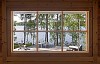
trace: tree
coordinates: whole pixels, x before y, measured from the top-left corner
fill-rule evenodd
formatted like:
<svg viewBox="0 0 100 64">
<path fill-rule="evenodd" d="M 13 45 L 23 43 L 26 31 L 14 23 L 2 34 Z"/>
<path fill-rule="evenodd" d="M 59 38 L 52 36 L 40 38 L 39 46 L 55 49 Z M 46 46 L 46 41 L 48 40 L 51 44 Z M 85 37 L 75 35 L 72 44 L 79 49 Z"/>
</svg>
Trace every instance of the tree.
<svg viewBox="0 0 100 64">
<path fill-rule="evenodd" d="M 19 24 L 24 26 L 24 39 L 24 43 L 23 43 L 25 46 L 26 38 L 26 34 L 27 36 L 27 42 L 28 40 L 28 36 L 29 32 L 26 32 L 25 30 L 34 30 L 36 25 L 34 22 L 36 21 L 33 20 L 32 22 L 31 18 L 32 20 L 32 14 L 28 14 L 24 13 L 26 14 L 20 14 L 20 17 L 19 18 L 24 21 L 17 24 Z M 33 16 L 35 19 L 36 20 L 36 18 L 37 17 Z M 31 36 L 32 36 L 32 32 L 30 32 Z M 28 22 L 28 20 L 29 20 L 29 21 Z M 34 40 L 34 39 L 33 38 L 33 40 Z M 34 42 L 33 41 L 33 43 L 34 43 Z"/>
<path fill-rule="evenodd" d="M 66 28 L 68 30 L 72 31 L 81 30 L 82 28 L 81 29 L 82 26 L 85 27 L 85 14 L 65 14 L 64 17 L 65 18 L 64 21 L 64 28 Z M 77 32 L 70 32 L 68 33 L 71 37 L 72 35 L 72 43 L 76 45 L 79 45 L 79 37 L 80 39 L 79 34 L 81 33 Z"/>
<path fill-rule="evenodd" d="M 46 24 L 46 14 L 39 14 L 38 19 L 39 19 L 38 22 L 39 23 L 38 27 L 41 27 L 41 30 L 47 26 L 45 26 Z"/>
<path fill-rule="evenodd" d="M 29 20 L 26 24 L 27 31 L 28 30 L 34 30 L 32 31 L 36 30 L 36 19 L 34 20 Z M 27 32 L 27 40 L 28 38 L 29 33 L 31 36 L 32 39 L 33 37 L 33 46 L 34 44 L 35 32 Z"/>
<path fill-rule="evenodd" d="M 48 29 L 52 30 L 53 28 L 54 31 L 58 31 L 57 32 L 50 33 L 51 37 L 51 39 L 55 40 L 54 41 L 54 45 L 58 46 L 59 44 L 59 38 L 60 40 L 60 44 L 61 42 L 61 32 L 60 34 L 59 30 L 61 30 L 61 15 L 59 14 L 50 14 L 50 23 L 49 27 L 51 27 Z"/>
</svg>

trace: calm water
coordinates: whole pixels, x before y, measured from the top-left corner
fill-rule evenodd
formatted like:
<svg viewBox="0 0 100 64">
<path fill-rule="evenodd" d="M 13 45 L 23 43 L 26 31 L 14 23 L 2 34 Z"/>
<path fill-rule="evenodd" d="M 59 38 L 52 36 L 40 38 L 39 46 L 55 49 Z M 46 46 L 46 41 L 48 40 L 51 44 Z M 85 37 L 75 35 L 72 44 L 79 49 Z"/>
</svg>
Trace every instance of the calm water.
<svg viewBox="0 0 100 64">
<path fill-rule="evenodd" d="M 18 42 L 19 43 L 23 43 L 24 39 L 24 32 L 15 32 L 14 38 L 15 37 L 17 37 L 15 41 L 15 43 Z M 45 32 L 38 32 L 38 42 L 42 42 L 42 44 L 45 40 Z M 33 42 L 33 38 L 31 37 L 31 33 L 28 34 L 28 35 L 27 37 L 27 33 L 26 32 L 26 43 L 28 41 L 29 42 Z M 72 37 L 70 35 L 66 34 L 65 37 L 65 43 L 67 40 L 68 43 L 72 42 Z M 23 30 L 25 28 L 22 26 L 15 26 L 16 30 Z M 49 43 L 51 43 L 55 41 L 51 41 L 50 38 L 50 33 L 48 31 L 48 37 Z M 36 42 L 36 36 L 34 39 L 34 42 Z M 58 39 L 58 42 L 60 42 L 60 39 Z M 83 41 L 82 39 L 81 41 Z M 35 34 L 36 34 L 36 33 L 35 32 Z M 27 38 L 28 37 L 28 40 Z"/>
</svg>

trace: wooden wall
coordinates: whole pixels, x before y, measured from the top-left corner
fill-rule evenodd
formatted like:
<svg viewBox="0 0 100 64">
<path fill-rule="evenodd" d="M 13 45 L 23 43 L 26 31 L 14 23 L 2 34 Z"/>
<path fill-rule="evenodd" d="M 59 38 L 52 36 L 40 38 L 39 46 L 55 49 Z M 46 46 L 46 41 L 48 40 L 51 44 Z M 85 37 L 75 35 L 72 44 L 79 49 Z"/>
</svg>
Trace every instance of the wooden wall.
<svg viewBox="0 0 100 64">
<path fill-rule="evenodd" d="M 99 1 L 98 7 L 99 5 L 98 14 L 98 36 L 99 34 L 98 38 L 98 42 L 100 42 L 100 2 Z M 99 44 L 98 48 L 100 48 L 100 43 Z M 99 57 L 100 55 L 100 49 L 99 50 Z"/>
<path fill-rule="evenodd" d="M 1 0 L 0 1 L 0 26 L 3 26 L 2 25 L 2 21 L 1 23 L 2 20 L 2 16 L 1 18 L 2 15 L 1 10 L 2 12 L 1 7 L 2 9 L 1 4 L 2 6 Z M 2 49 L 1 48 L 2 48 L 1 45 L 2 47 L 1 42 L 2 37 L 0 36 L 0 51 L 0 53 Z M 0 35 L 3 34 L 1 33 L 2 31 L 1 32 L 2 28 L 3 27 L 0 27 Z"/>
<path fill-rule="evenodd" d="M 1 56 L 2 44 L 1 45 L 2 40 L 1 42 L 2 36 L 1 38 L 2 30 L 1 32 L 2 28 L 1 30 L 2 27 L 0 27 L 0 64 L 2 64 L 2 56 L 1 58 L 2 54 Z M 0 1 L 0 26 L 2 26 L 2 19 L 1 15 L 2 17 L 2 11 L 1 13 L 2 9 L 1 4 L 2 6 L 1 0 Z"/>
<path fill-rule="evenodd" d="M 98 44 L 99 42 L 98 48 L 98 52 L 99 58 L 98 56 L 98 61 L 100 64 L 100 0 L 99 0 L 98 4 L 99 2 L 98 7 Z"/>
<path fill-rule="evenodd" d="M 7 11 L 10 10 L 35 10 L 35 11 L 38 10 L 73 10 L 71 9 L 76 10 L 91 10 L 93 13 L 92 12 L 93 18 L 90 18 L 94 21 L 96 21 L 93 23 L 99 26 L 98 27 L 98 38 L 95 38 L 96 37 L 97 31 L 96 33 L 96 28 L 95 31 L 93 31 L 93 36 L 95 36 L 93 39 L 94 39 L 94 40 L 90 40 L 94 42 L 92 44 L 94 45 L 91 45 L 93 49 L 91 49 L 92 51 L 90 55 L 81 55 L 78 57 L 74 55 L 73 55 L 70 57 L 67 57 L 68 55 L 64 57 L 64 54 L 58 55 L 55 54 L 51 55 L 50 54 L 48 55 L 46 54 L 39 57 L 39 53 L 37 58 L 36 56 L 28 57 L 23 55 L 21 55 L 25 57 L 19 57 L 11 55 L 9 55 L 5 52 L 8 52 L 8 49 L 5 47 L 3 47 L 4 49 L 5 50 L 1 49 L 1 44 L 2 36 L 0 36 L 0 51 L 2 50 L 3 52 L 2 51 L 3 55 L 2 53 L 3 57 L 2 55 L 4 61 L 3 62 L 3 64 L 6 63 L 9 64 L 23 64 L 21 63 L 26 64 L 48 64 L 46 63 L 51 64 L 99 64 L 100 62 L 100 48 L 99 50 L 100 46 L 100 35 L 99 37 L 100 33 L 100 27 L 99 29 L 100 24 L 98 20 L 98 23 L 99 24 L 96 24 L 97 18 L 97 14 L 96 14 L 98 9 L 96 9 L 98 5 L 96 4 L 99 3 L 95 0 L 2 0 L 3 2 L 6 1 L 6 3 Z M 2 40 L 2 42 L 4 45 L 5 46 L 7 45 L 5 44 L 9 44 L 7 42 L 3 42 Z M 1 6 L 0 8 L 0 15 L 1 17 Z M 2 14 L 6 9 L 2 8 L 4 11 L 3 10 Z M 100 4 L 99 6 L 99 14 L 100 12 Z M 1 31 L 0 31 L 0 35 L 2 35 L 2 31 Z M 0 56 L 0 62 L 2 61 L 2 59 Z M 0 27 L 0 30 L 3 30 L 1 29 L 4 27 Z M 2 26 L 2 22 L 1 24 L 0 22 L 0 26 Z M 96 26 L 93 26 L 94 29 L 95 27 L 97 28 Z M 97 42 L 96 39 L 97 39 L 99 40 Z M 99 19 L 100 15 L 99 15 L 98 19 Z M 99 46 L 97 45 L 99 42 Z M 3 17 L 5 16 L 4 14 Z M 5 19 L 7 18 L 2 18 Z M 5 21 L 4 19 L 3 21 Z M 6 31 L 5 33 L 7 33 Z M 73 58 L 72 56 L 74 56 Z M 0 64 L 2 64 L 2 63 L 0 63 Z M 0 21 L 1 22 L 1 19 Z M 46 55 L 48 56 L 45 56 Z"/>
</svg>

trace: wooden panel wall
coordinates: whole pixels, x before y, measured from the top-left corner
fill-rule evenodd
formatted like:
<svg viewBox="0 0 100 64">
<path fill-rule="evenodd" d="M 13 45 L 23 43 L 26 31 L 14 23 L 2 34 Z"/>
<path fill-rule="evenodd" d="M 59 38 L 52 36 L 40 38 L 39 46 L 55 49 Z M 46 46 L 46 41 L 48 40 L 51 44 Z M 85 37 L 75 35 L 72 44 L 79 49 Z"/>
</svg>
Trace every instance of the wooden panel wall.
<svg viewBox="0 0 100 64">
<path fill-rule="evenodd" d="M 99 34 L 98 38 L 99 46 L 98 45 L 99 55 L 100 57 L 100 3 L 99 1 L 99 5 L 98 14 L 98 36 Z"/>
<path fill-rule="evenodd" d="M 1 0 L 0 1 L 0 26 L 3 26 L 2 25 L 2 16 L 1 18 L 2 13 L 2 11 L 1 13 L 2 9 L 1 4 L 2 6 Z M 0 53 L 2 49 L 1 39 L 3 38 L 0 36 Z M 2 28 L 3 27 L 0 27 L 0 35 L 3 33 L 1 33 L 2 31 L 1 32 Z"/>
<path fill-rule="evenodd" d="M 34 11 L 39 10 L 52 10 L 53 7 L 53 10 L 67 10 L 65 9 L 69 10 L 73 10 L 72 9 L 76 10 L 80 9 L 78 10 L 84 10 L 82 9 L 86 10 L 87 8 L 91 8 L 89 9 L 93 8 L 93 0 L 7 0 L 6 3 L 7 9 L 19 10 L 20 7 L 20 10 L 36 10 Z M 82 57 L 60 57 L 62 56 L 58 57 L 57 57 L 54 55 L 52 55 L 56 57 L 48 57 L 50 56 L 46 57 L 41 56 L 43 57 L 16 57 L 18 56 L 14 57 L 16 56 L 12 57 L 7 57 L 5 52 L 7 52 L 7 48 L 3 53 L 3 56 L 5 64 L 7 61 L 7 64 L 23 64 L 21 63 L 28 64 L 48 64 L 46 63 L 51 64 L 99 64 L 99 60 L 98 58 L 98 63 L 95 61 L 97 61 L 97 57 L 98 55 L 94 55 L 98 53 L 95 53 L 95 48 L 96 50 L 97 51 L 96 47 L 94 47 L 93 50 L 94 50 L 93 53 L 94 51 L 93 55 L 90 55 L 86 57 L 80 56 Z M 99 35 L 98 37 L 98 41 L 100 42 L 100 37 Z M 99 34 L 100 36 L 100 28 L 97 29 L 99 30 Z M 2 30 L 3 27 L 1 27 L 0 26 L 0 30 Z M 98 27 L 100 26 L 100 23 L 98 23 Z M 1 38 L 3 37 L 0 36 L 0 40 L 1 42 Z M 95 44 L 94 42 L 94 46 L 96 46 L 98 45 Z M 1 35 L 2 35 L 1 31 L 0 31 L 0 35 Z M 100 50 L 99 51 L 99 55 L 100 57 Z M 100 48 L 100 44 L 99 43 L 99 48 Z M 32 8 L 33 6 L 34 8 L 34 9 Z M 6 48 L 5 46 L 4 50 Z M 3 60 L 1 59 L 0 59 L 1 61 Z M 99 10 L 100 12 L 100 7 Z M 0 25 L 1 26 L 1 22 Z M 2 64 L 1 62 L 0 64 Z M 95 35 L 95 32 L 94 33 Z"/>
<path fill-rule="evenodd" d="M 2 14 L 1 10 L 2 12 L 1 3 L 2 5 L 1 0 L 0 1 L 0 64 L 2 64 L 2 55 L 1 54 L 2 46 L 1 41 L 2 43 L 1 39 L 3 38 L 1 36 L 2 32 L 2 28 L 1 30 L 2 26 L 1 28 L 2 24 Z"/>
<path fill-rule="evenodd" d="M 23 9 L 24 8 L 25 10 L 29 10 L 30 7 L 33 7 L 34 9 L 32 9 L 36 11 L 36 10 L 66 10 L 66 9 L 69 9 L 69 10 L 73 8 L 73 9 L 77 10 L 79 8 L 81 9 L 82 6 L 84 9 L 86 9 L 86 7 L 92 7 L 92 1 L 91 0 L 83 0 L 83 2 L 80 1 L 80 0 L 73 0 L 73 1 L 70 1 L 70 0 L 26 0 L 24 1 L 24 0 L 7 0 L 7 7 L 10 7 L 10 8 L 16 8 L 16 10 L 18 10 L 17 8 L 22 8 Z M 51 2 L 53 2 L 51 3 Z M 87 4 L 87 3 L 89 3 Z M 25 8 L 26 8 L 26 9 Z"/>
<path fill-rule="evenodd" d="M 50 62 L 46 61 L 42 62 L 44 61 L 40 62 L 35 61 L 31 62 L 25 62 L 27 61 L 20 62 L 16 61 L 18 62 L 7 62 L 7 64 L 93 64 L 93 62 L 79 62 L 81 61 L 76 62 L 72 61 L 73 62 L 68 62 L 60 61 L 62 62 L 58 61 L 54 62 L 55 61 Z"/>
<path fill-rule="evenodd" d="M 98 4 L 99 2 L 98 7 L 98 45 L 99 43 L 98 48 L 98 55 L 99 55 L 98 59 L 98 63 L 100 64 L 100 0 L 99 0 Z"/>
</svg>

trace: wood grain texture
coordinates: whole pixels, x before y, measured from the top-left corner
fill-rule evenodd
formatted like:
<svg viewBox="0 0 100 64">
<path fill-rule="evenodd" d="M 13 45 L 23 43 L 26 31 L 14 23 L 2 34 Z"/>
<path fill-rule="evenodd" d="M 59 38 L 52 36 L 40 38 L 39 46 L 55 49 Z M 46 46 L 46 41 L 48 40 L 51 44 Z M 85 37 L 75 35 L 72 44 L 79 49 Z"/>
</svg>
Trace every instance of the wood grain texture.
<svg viewBox="0 0 100 64">
<path fill-rule="evenodd" d="M 91 62 L 7 62 L 7 64 L 94 64 Z"/>
<path fill-rule="evenodd" d="M 3 2 L 6 1 L 6 3 L 4 3 L 4 8 L 1 8 L 1 0 L 0 0 L 0 22 L 4 22 L 2 23 L 0 23 L 0 49 L 0 53 L 1 51 L 2 46 L 1 41 L 4 43 L 3 46 L 3 55 L 1 58 L 0 56 L 0 64 L 5 64 L 3 63 L 10 64 L 95 64 L 95 60 L 99 62 L 96 64 L 100 64 L 100 4 L 100 0 L 99 0 L 98 4 L 99 8 L 98 13 L 99 15 L 95 14 L 96 12 L 97 14 L 97 10 L 94 4 L 94 8 L 95 7 L 93 10 L 93 3 L 92 1 L 94 0 L 9 0 L 5 1 L 7 0 L 2 0 Z M 6 15 L 6 10 L 5 5 L 7 5 L 7 11 L 8 9 L 11 10 L 33 10 L 35 11 L 40 10 L 44 11 L 51 10 L 60 10 L 58 11 L 63 10 L 63 11 L 70 10 L 68 11 L 73 10 L 73 11 L 78 10 L 90 10 L 92 8 L 93 11 L 92 12 L 91 16 L 94 15 L 92 19 L 91 17 L 91 21 L 93 21 L 95 25 L 93 28 L 95 30 L 92 35 L 92 36 L 96 36 L 92 39 L 94 39 L 93 43 L 91 43 L 90 47 L 93 52 L 90 53 L 92 54 L 84 54 L 86 55 L 82 54 L 81 55 L 79 54 L 64 54 L 66 55 L 62 54 L 39 54 L 33 55 L 31 58 L 31 54 L 29 57 L 29 54 L 26 54 L 22 55 L 24 54 L 18 55 L 20 54 L 15 54 L 9 55 L 7 54 L 9 50 L 7 50 L 7 46 L 9 47 L 8 45 L 11 45 L 9 44 L 7 45 L 8 40 L 7 42 L 5 36 L 7 35 L 3 34 L 7 32 L 6 29 L 2 29 L 2 28 L 6 28 L 7 27 L 3 25 L 6 25 L 6 17 L 9 17 L 7 16 Z M 4 60 L 6 59 L 7 60 L 2 62 L 2 58 L 3 56 L 3 61 Z M 3 21 L 1 17 L 1 15 L 3 17 Z M 97 34 L 97 30 L 98 32 L 98 37 Z M 3 12 L 1 12 L 2 9 Z M 89 41 L 92 42 L 92 41 L 93 40 Z M 91 28 L 92 30 L 92 25 Z M 19 57 L 22 56 L 21 58 Z M 97 19 L 98 17 L 98 21 Z M 97 28 L 96 26 L 97 24 Z M 98 50 L 97 48 L 98 46 Z M 98 56 L 98 60 L 97 58 Z M 1 53 L 0 54 L 1 56 Z"/>
<path fill-rule="evenodd" d="M 1 54 L 2 50 L 2 35 L 1 37 L 2 33 L 1 35 L 2 31 L 2 27 L 0 27 L 0 54 Z M 1 12 L 2 9 L 1 4 L 2 4 L 0 0 L 0 26 L 2 26 L 2 10 Z M 0 55 L 0 56 L 1 56 L 1 55 Z"/>
<path fill-rule="evenodd" d="M 96 64 L 99 62 L 97 61 L 98 55 L 98 2 L 99 1 L 95 0 L 93 2 L 93 56 L 94 60 L 93 63 Z"/>
<path fill-rule="evenodd" d="M 52 2 L 25 2 L 27 1 L 22 2 L 24 1 L 20 2 L 19 1 L 17 2 L 11 1 L 13 2 L 7 2 L 7 7 L 24 7 L 22 8 L 27 7 L 31 7 L 40 8 L 40 7 L 44 8 L 42 7 L 47 8 L 54 8 L 58 7 L 56 8 L 60 7 L 58 8 L 67 7 L 92 7 L 92 2 L 85 2 L 87 1 L 82 2 L 78 1 L 80 2 L 74 1 L 76 2 L 57 2 L 59 1 L 55 2 L 50 3 Z"/>
<path fill-rule="evenodd" d="M 41 61 L 41 62 L 45 61 L 52 62 L 52 61 L 59 62 L 57 61 L 62 62 L 74 62 L 72 61 L 76 62 L 80 61 L 83 62 L 87 62 L 85 61 L 90 62 L 94 61 L 93 60 L 93 58 L 91 57 L 32 57 L 34 58 L 30 57 L 19 57 L 21 58 L 17 57 L 8 57 L 7 59 L 8 63 L 10 61 L 11 62 L 12 60 L 12 62 L 16 61 L 17 63 L 17 61 L 21 62 L 22 60 L 22 62 L 26 61 L 29 62 L 33 61 L 36 62 L 37 60 L 37 62 Z M 24 59 L 23 60 L 23 58 L 24 58 Z"/>
<path fill-rule="evenodd" d="M 82 2 L 83 1 L 93 1 L 91 0 L 7 0 L 7 2 L 10 1 L 18 1 L 22 2 L 20 1 L 25 2 L 23 1 L 30 2 L 28 1 L 35 2 L 63 2 L 74 1 L 72 2 L 78 1 Z"/>
<path fill-rule="evenodd" d="M 98 48 L 98 54 L 100 58 L 100 0 L 99 0 L 98 7 L 99 5 L 98 12 L 98 45 L 99 43 Z M 100 59 L 99 60 L 100 62 Z"/>
</svg>

